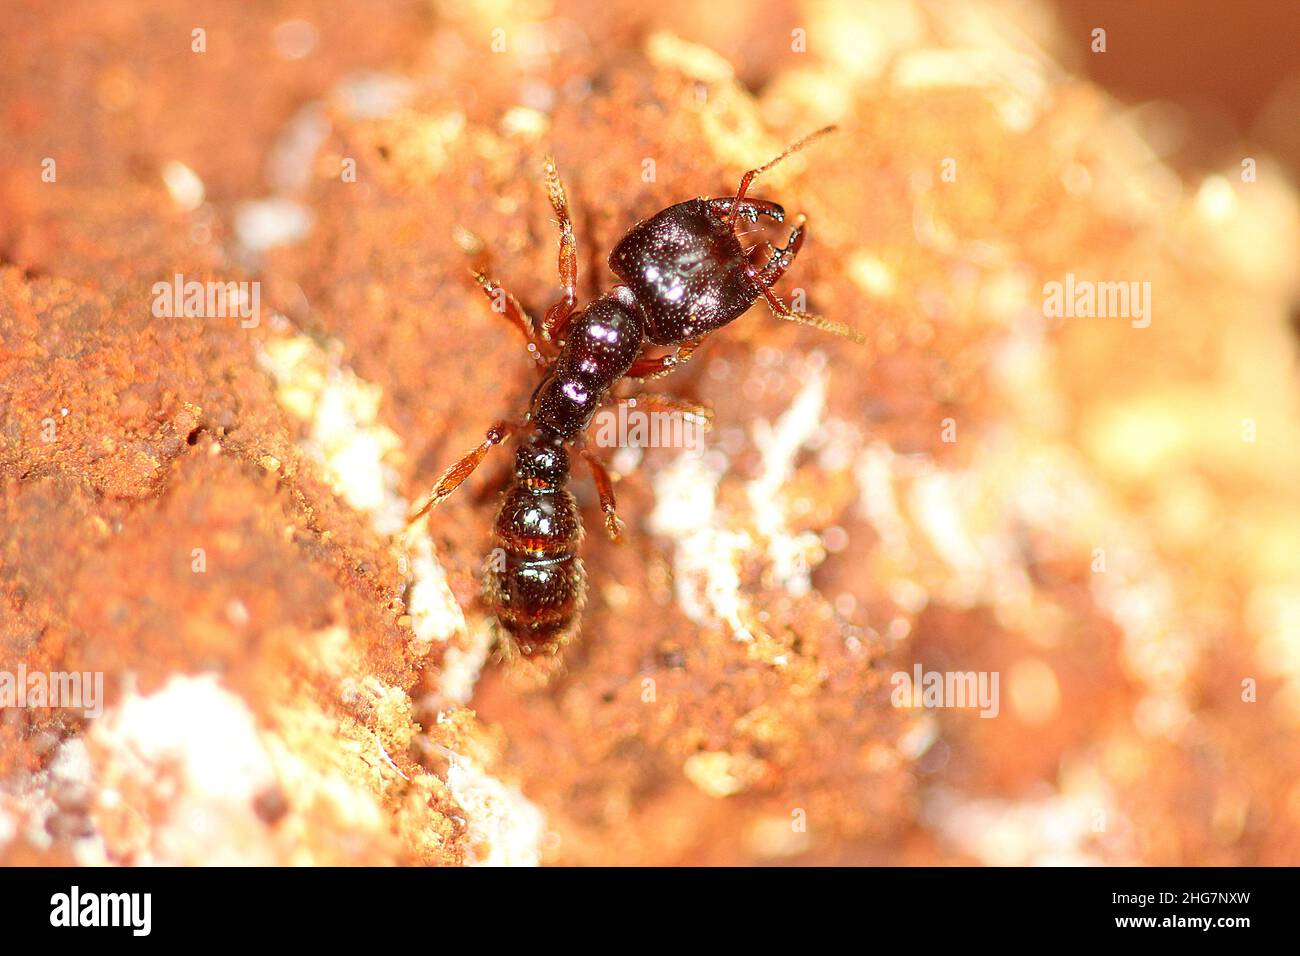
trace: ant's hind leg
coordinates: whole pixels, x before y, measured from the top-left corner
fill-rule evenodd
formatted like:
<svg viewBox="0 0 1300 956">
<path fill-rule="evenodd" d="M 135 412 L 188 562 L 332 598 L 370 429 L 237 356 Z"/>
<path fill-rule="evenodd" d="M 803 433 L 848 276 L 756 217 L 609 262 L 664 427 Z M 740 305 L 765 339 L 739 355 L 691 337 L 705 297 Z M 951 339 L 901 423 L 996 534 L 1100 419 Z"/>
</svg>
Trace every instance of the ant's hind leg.
<svg viewBox="0 0 1300 956">
<path fill-rule="evenodd" d="M 532 358 L 541 368 L 545 368 L 549 357 L 555 354 L 554 345 L 540 335 L 531 316 L 525 311 L 516 298 L 482 271 L 473 270 L 474 278 L 490 301 L 492 310 L 504 316 L 508 321 L 522 332 L 528 343 L 528 350 Z"/>
<path fill-rule="evenodd" d="M 562 291 L 562 297 L 548 308 L 543 319 L 542 334 L 545 339 L 553 342 L 563 337 L 577 302 L 577 280 L 578 262 L 576 244 L 566 193 L 553 157 L 549 155 L 545 161 L 545 180 L 548 197 L 557 216 L 560 232 L 557 265 L 557 272 Z"/>
<path fill-rule="evenodd" d="M 580 453 L 590 468 L 605 518 L 605 528 L 612 541 L 620 540 L 624 525 L 617 513 L 612 478 L 603 462 L 587 448 L 582 447 Z"/>
<path fill-rule="evenodd" d="M 661 356 L 650 357 L 642 356 L 637 358 L 626 373 L 626 377 L 637 379 L 651 379 L 659 377 L 686 363 L 703 341 L 702 337 L 684 342 L 672 353 Z"/>
<path fill-rule="evenodd" d="M 408 515 L 408 523 L 413 522 L 426 512 L 439 504 L 453 493 L 459 485 L 475 471 L 492 447 L 501 443 L 517 426 L 505 420 L 496 423 L 488 431 L 483 442 L 463 457 L 444 472 L 432 489 Z"/>
</svg>

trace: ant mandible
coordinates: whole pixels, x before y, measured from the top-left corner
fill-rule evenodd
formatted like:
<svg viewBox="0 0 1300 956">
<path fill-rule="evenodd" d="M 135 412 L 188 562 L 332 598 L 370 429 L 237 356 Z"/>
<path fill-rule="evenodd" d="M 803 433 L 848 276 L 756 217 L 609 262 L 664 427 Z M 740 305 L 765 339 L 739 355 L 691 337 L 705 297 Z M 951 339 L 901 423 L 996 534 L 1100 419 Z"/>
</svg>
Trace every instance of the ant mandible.
<svg viewBox="0 0 1300 956">
<path fill-rule="evenodd" d="M 508 435 L 519 434 L 513 480 L 505 492 L 494 527 L 497 561 L 488 563 L 484 597 L 522 655 L 555 654 L 573 635 L 585 600 L 586 576 L 577 548 L 583 532 L 577 502 L 566 489 L 571 470 L 567 445 L 574 444 L 591 469 L 610 537 L 617 539 L 620 531 L 611 479 L 602 462 L 584 446 L 583 435 L 603 399 L 620 378 L 653 379 L 686 362 L 708 334 L 737 319 L 761 296 L 778 317 L 860 340 L 860 336 L 838 323 L 793 312 L 771 290 L 795 259 L 805 238 L 804 217 L 800 216 L 781 249 L 766 241 L 746 251 L 737 232 L 737 219 L 785 221 L 784 209 L 772 201 L 746 198 L 755 177 L 835 127 L 826 127 L 793 144 L 769 163 L 745 173 L 734 197 L 692 199 L 669 207 L 636 224 L 615 246 L 607 262 L 621 282 L 582 310 L 576 310 L 577 250 L 565 192 L 552 157 L 545 161 L 546 188 L 560 226 L 558 273 L 563 296 L 546 311 L 540 333 L 516 299 L 480 271 L 474 276 L 485 292 L 504 305 L 504 316 L 524 333 L 545 371 L 523 423 L 496 422 L 481 443 L 446 471 L 409 517 L 412 522 L 447 498 Z M 689 411 L 690 404 L 650 395 L 646 404 L 675 412 Z M 646 346 L 675 347 L 672 353 L 653 357 L 643 354 Z"/>
</svg>

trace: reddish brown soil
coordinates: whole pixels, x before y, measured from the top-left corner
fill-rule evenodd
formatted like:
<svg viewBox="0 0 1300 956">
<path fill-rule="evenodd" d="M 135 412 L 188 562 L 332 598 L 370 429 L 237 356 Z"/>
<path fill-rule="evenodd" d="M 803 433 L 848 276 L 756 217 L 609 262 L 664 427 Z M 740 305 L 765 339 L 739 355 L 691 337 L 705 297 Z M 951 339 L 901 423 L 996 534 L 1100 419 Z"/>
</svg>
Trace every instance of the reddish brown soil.
<svg viewBox="0 0 1300 956">
<path fill-rule="evenodd" d="M 1295 260 L 1294 192 L 1273 180 L 1267 204 L 1240 190 L 1234 228 L 1206 225 L 1191 188 L 1171 197 L 1096 88 L 1052 74 L 1026 126 L 1008 122 L 997 106 L 1008 81 L 909 86 L 854 68 L 830 39 L 837 17 L 864 24 L 848 2 L 824 12 L 778 3 L 748 17 L 679 4 L 576 3 L 537 21 L 397 2 L 298 4 L 291 13 L 316 25 L 316 48 L 299 61 L 277 55 L 273 36 L 289 11 L 216 2 L 196 10 L 160 3 L 19 7 L 0 38 L 0 669 L 103 671 L 110 709 L 179 675 L 215 674 L 315 783 L 259 796 L 257 824 L 231 831 L 274 861 L 463 863 L 490 851 L 474 823 L 514 812 L 468 807 L 448 768 L 463 757 L 520 792 L 545 818 L 540 858 L 549 863 L 972 862 L 1294 863 L 1300 847 L 1295 641 L 1268 612 L 1296 595 L 1296 491 L 1275 476 L 1295 458 L 1296 404 L 1251 383 L 1295 388 L 1267 359 L 1290 347 L 1284 316 Z M 718 615 L 693 615 L 673 591 L 686 545 L 650 527 L 677 451 L 655 450 L 617 488 L 629 541 L 605 541 L 585 474 L 574 479 L 588 518 L 589 607 L 561 671 L 541 687 L 515 662 L 489 663 L 465 708 L 447 699 L 448 658 L 489 626 L 475 595 L 506 454 L 500 453 L 429 521 L 437 556 L 469 625 L 444 645 L 413 642 L 406 571 L 370 516 L 340 497 L 258 355 L 294 334 L 336 344 L 338 363 L 381 390 L 376 422 L 398 436 L 398 491 L 413 500 L 495 420 L 521 411 L 536 381 L 517 334 L 487 308 L 469 275 L 464 230 L 480 239 L 494 274 L 536 315 L 555 297 L 555 234 L 539 171 L 553 151 L 574 207 L 584 297 L 612 282 L 602 256 L 633 222 L 675 200 L 723 191 L 791 138 L 832 120 L 842 129 L 755 189 L 809 215 L 810 237 L 783 291 L 868 336 L 865 348 L 753 312 L 714 338 L 662 390 L 711 403 L 724 459 L 713 530 L 751 536 L 734 565 L 751 642 Z M 132 815 L 109 809 L 98 791 L 117 779 L 116 752 L 67 711 L 0 713 L 0 813 L 34 813 L 60 747 L 91 736 L 92 789 L 0 846 L 7 863 L 77 860 L 74 839 L 93 834 L 110 862 L 136 862 L 168 823 L 167 795 L 122 784 Z M 292 197 L 314 220 L 303 240 L 256 255 L 238 243 L 239 202 L 272 194 L 266 168 L 294 115 L 317 100 L 331 123 Z M 752 491 L 765 473 L 760 439 L 805 393 L 824 367 L 826 405 L 773 496 L 787 536 L 812 531 L 822 539 L 806 592 L 781 579 Z M 1044 321 L 1039 289 L 1063 273 L 1154 281 L 1159 318 L 1147 331 L 1118 320 Z M 892 707 L 890 675 L 926 669 L 1001 673 L 1000 717 Z M 188 278 L 261 281 L 263 321 L 153 316 L 150 288 L 180 271 Z M 361 69 L 409 80 L 409 100 L 382 116 L 356 115 L 343 91 Z M 975 42 L 920 18 L 913 33 L 884 34 L 894 62 L 919 49 Z M 383 819 L 363 826 L 322 795 L 333 775 L 375 800 Z M 181 209 L 161 177 L 172 161 L 191 168 L 207 189 L 198 209 Z M 898 525 L 861 475 L 872 449 L 890 457 Z M 1111 594 L 1094 569 L 1096 547 L 1137 569 Z M 1263 231 L 1274 253 L 1251 265 L 1229 247 Z M 1159 587 L 1154 623 L 1123 618 Z M 1241 444 L 1242 418 L 1260 420 L 1259 444 Z M 809 53 L 790 51 L 792 28 L 809 30 Z M 975 541 L 974 565 L 953 554 L 953 541 Z M 57 182 L 41 182 L 42 158 L 57 159 Z M 947 157 L 958 157 L 956 184 L 938 178 Z M 190 51 L 193 28 L 207 29 L 207 52 Z M 962 532 L 940 528 L 949 506 Z"/>
</svg>

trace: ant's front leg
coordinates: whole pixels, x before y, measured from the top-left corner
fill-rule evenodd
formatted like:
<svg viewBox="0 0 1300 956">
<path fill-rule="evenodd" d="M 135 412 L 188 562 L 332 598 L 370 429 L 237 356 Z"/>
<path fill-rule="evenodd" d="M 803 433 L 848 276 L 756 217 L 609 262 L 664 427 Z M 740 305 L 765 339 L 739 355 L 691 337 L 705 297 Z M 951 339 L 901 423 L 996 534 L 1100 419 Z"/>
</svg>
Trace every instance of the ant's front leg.
<svg viewBox="0 0 1300 956">
<path fill-rule="evenodd" d="M 605 527 L 610 540 L 620 541 L 624 524 L 617 514 L 612 478 L 604 463 L 584 445 L 580 449 L 580 453 L 590 468 L 605 518 Z"/>
<path fill-rule="evenodd" d="M 557 266 L 558 277 L 562 288 L 562 297 L 547 309 L 542 324 L 542 334 L 545 339 L 552 342 L 562 339 L 566 331 L 577 301 L 577 278 L 578 262 L 575 238 L 565 190 L 552 155 L 545 159 L 545 179 L 548 197 L 557 216 L 560 232 Z"/>
<path fill-rule="evenodd" d="M 433 488 L 408 515 L 409 524 L 450 496 L 462 482 L 472 474 L 481 463 L 491 448 L 503 442 L 507 436 L 516 430 L 519 426 L 504 420 L 496 423 L 488 431 L 483 442 L 446 470 L 441 476 Z"/>
<path fill-rule="evenodd" d="M 684 341 L 674 352 L 661 356 L 650 357 L 642 356 L 637 358 L 626 373 L 626 377 L 637 379 L 651 379 L 659 377 L 686 363 L 703 342 L 703 337 Z"/>
</svg>

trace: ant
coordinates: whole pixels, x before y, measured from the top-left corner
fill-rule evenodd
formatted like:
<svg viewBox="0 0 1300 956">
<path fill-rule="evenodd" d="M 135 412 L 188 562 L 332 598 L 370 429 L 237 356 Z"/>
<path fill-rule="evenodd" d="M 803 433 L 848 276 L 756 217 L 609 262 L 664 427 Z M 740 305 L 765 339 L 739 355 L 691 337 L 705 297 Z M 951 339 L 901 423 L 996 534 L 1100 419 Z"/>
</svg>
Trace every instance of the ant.
<svg viewBox="0 0 1300 956">
<path fill-rule="evenodd" d="M 565 192 L 552 157 L 545 159 L 545 186 L 559 222 L 558 274 L 563 296 L 546 310 L 540 332 L 515 298 L 479 270 L 474 279 L 524 334 L 544 373 L 523 423 L 497 422 L 487 432 L 484 441 L 445 471 L 408 519 L 412 522 L 447 498 L 479 465 L 492 448 L 518 432 L 513 481 L 505 491 L 494 529 L 497 560 L 488 564 L 483 597 L 524 656 L 555 654 L 572 638 L 585 600 L 586 574 L 577 550 L 583 531 L 577 503 L 566 487 L 570 473 L 569 444 L 574 444 L 592 472 L 610 538 L 617 540 L 621 531 L 611 479 L 603 463 L 585 447 L 584 434 L 602 401 L 621 378 L 654 379 L 685 363 L 708 335 L 741 316 L 762 296 L 778 317 L 860 340 L 860 336 L 839 323 L 794 313 L 771 290 L 795 259 L 805 239 L 804 217 L 800 216 L 781 249 L 768 241 L 744 250 L 737 229 L 737 220 L 785 222 L 784 209 L 772 201 L 746 198 L 753 179 L 835 127 L 826 127 L 798 141 L 765 165 L 745 173 L 734 197 L 693 199 L 670 206 L 636 225 L 617 242 L 607 262 L 621 282 L 583 309 L 576 310 L 577 250 Z M 646 405 L 707 419 L 706 411 L 662 396 L 646 396 Z M 671 353 L 654 357 L 643 354 L 646 345 L 675 348 Z"/>
</svg>

